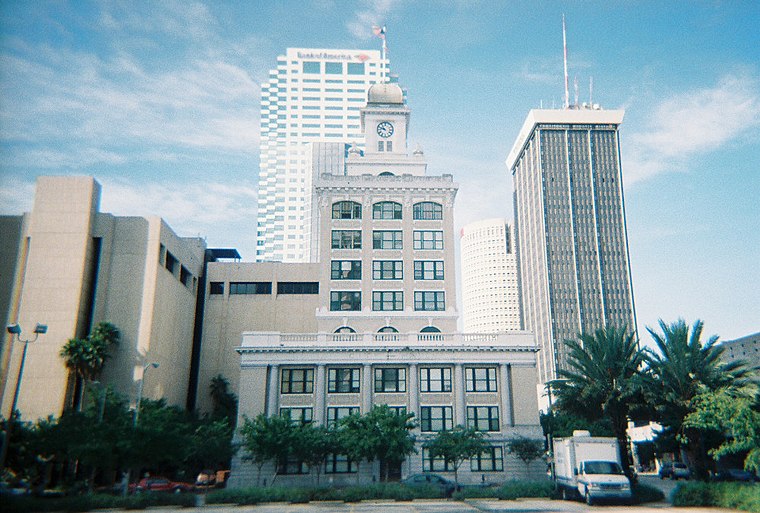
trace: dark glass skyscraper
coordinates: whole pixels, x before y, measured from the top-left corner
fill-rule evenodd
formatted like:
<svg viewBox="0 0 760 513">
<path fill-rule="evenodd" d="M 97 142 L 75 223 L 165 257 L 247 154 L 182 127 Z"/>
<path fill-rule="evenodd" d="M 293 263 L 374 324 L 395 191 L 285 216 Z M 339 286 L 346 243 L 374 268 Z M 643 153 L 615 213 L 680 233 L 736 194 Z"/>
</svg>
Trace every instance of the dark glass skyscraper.
<svg viewBox="0 0 760 513">
<path fill-rule="evenodd" d="M 635 315 L 628 250 L 618 132 L 625 112 L 582 108 L 558 110 L 531 110 L 506 161 L 514 180 L 514 199 L 521 301 L 523 308 L 523 328 L 534 332 L 539 346 L 539 381 L 544 383 L 557 377 L 557 370 L 566 366 L 565 340 L 576 339 L 580 333 L 592 333 L 598 328 L 611 325 L 635 329 Z"/>
</svg>

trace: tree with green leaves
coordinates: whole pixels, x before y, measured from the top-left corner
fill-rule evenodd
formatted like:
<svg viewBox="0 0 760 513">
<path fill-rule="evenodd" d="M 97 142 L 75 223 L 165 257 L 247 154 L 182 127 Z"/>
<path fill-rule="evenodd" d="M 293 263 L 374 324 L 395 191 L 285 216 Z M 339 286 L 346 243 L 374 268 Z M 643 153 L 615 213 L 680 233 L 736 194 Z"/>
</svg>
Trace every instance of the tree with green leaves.
<svg viewBox="0 0 760 513">
<path fill-rule="evenodd" d="M 410 433 L 416 426 L 413 413 L 398 413 L 385 405 L 376 405 L 365 415 L 351 415 L 341 420 L 338 429 L 338 438 L 340 445 L 351 459 L 357 461 L 365 460 L 369 462 L 377 460 L 383 470 L 382 480 L 387 482 L 391 467 L 400 466 L 407 456 L 416 452 L 415 445 L 415 437 Z"/>
<path fill-rule="evenodd" d="M 252 419 L 245 417 L 243 425 L 239 430 L 242 437 L 242 448 L 247 452 L 246 456 L 258 467 L 257 486 L 261 479 L 262 466 L 271 461 L 276 469 L 271 483 L 273 483 L 279 470 L 279 464 L 285 462 L 292 453 L 296 443 L 296 432 L 298 427 L 294 425 L 289 417 L 276 415 L 268 417 L 263 413 Z"/>
<path fill-rule="evenodd" d="M 110 356 L 110 351 L 113 346 L 119 343 L 121 336 L 119 330 L 112 324 L 108 322 L 101 322 L 96 325 L 88 336 L 84 339 L 74 338 L 68 340 L 59 353 L 64 360 L 66 367 L 75 375 L 75 385 L 73 397 L 73 407 L 76 411 L 80 409 L 85 388 L 87 383 L 95 379 L 101 372 L 107 360 Z"/>
<path fill-rule="evenodd" d="M 209 388 L 209 392 L 212 402 L 212 413 L 215 418 L 227 418 L 230 425 L 234 425 L 237 419 L 238 397 L 229 390 L 229 381 L 220 374 L 212 378 Z"/>
<path fill-rule="evenodd" d="M 614 435 L 617 440 L 624 470 L 627 476 L 631 474 L 627 433 L 628 419 L 634 403 L 638 400 L 642 400 L 640 374 L 645 358 L 645 353 L 639 349 L 635 335 L 626 329 L 609 326 L 598 330 L 593 334 L 581 334 L 577 341 L 565 341 L 568 348 L 568 369 L 562 369 L 557 372 L 563 379 L 556 381 L 557 405 L 560 410 L 582 416 L 591 421 L 595 421 L 606 418 L 610 421 Z"/>
<path fill-rule="evenodd" d="M 318 426 L 311 423 L 300 423 L 295 434 L 294 457 L 308 465 L 310 472 L 314 472 L 316 479 L 316 485 L 319 486 L 321 473 L 327 456 L 332 453 L 341 452 L 338 446 L 337 434 L 335 430 L 320 425 Z"/>
<path fill-rule="evenodd" d="M 758 404 L 755 400 L 752 387 L 745 391 L 723 388 L 716 391 L 703 390 L 692 401 L 693 411 L 686 416 L 683 423 L 684 429 L 713 430 L 723 432 L 725 439 L 721 445 L 710 450 L 709 454 L 717 461 L 722 457 L 731 454 L 746 453 L 744 464 L 745 469 L 756 473 L 760 472 L 760 412 L 757 408 Z"/>
<path fill-rule="evenodd" d="M 508 453 L 516 455 L 526 466 L 526 470 L 528 470 L 531 462 L 541 457 L 544 453 L 544 445 L 542 440 L 531 439 L 521 436 L 519 436 L 508 441 L 507 446 Z"/>
<path fill-rule="evenodd" d="M 487 449 L 488 445 L 484 438 L 482 433 L 474 428 L 466 428 L 462 426 L 457 426 L 451 430 L 443 431 L 438 433 L 434 439 L 424 444 L 431 458 L 442 458 L 450 466 L 454 469 L 455 481 L 458 487 L 458 469 L 464 461 L 483 452 Z"/>
<path fill-rule="evenodd" d="M 723 349 L 716 345 L 718 337 L 713 335 L 706 342 L 702 342 L 703 321 L 697 320 L 690 328 L 682 318 L 672 324 L 659 320 L 660 332 L 647 328 L 656 345 L 656 350 L 648 353 L 648 368 L 645 377 L 646 392 L 655 412 L 655 419 L 663 425 L 666 435 L 675 435 L 685 453 L 697 477 L 704 479 L 708 477 L 704 430 L 683 423 L 688 415 L 696 411 L 695 397 L 704 392 L 714 392 L 722 388 L 737 391 L 751 383 L 751 370 L 740 361 L 726 362 L 721 359 Z"/>
</svg>

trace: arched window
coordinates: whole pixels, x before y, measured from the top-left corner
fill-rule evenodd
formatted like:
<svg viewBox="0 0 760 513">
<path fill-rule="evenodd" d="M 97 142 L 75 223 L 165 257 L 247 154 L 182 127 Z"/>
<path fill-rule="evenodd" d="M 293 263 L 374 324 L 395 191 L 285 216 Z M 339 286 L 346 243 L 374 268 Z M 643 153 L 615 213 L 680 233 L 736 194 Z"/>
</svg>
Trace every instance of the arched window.
<svg viewBox="0 0 760 513">
<path fill-rule="evenodd" d="M 386 201 L 388 202 L 378 202 L 373 205 L 373 219 L 398 220 L 402 219 L 402 205 L 399 203 Z"/>
<path fill-rule="evenodd" d="M 379 329 L 378 332 L 379 333 L 398 333 L 398 330 L 395 328 L 391 326 L 386 326 L 384 327 Z"/>
<path fill-rule="evenodd" d="M 413 220 L 442 220 L 442 205 L 434 202 L 421 202 L 413 205 Z"/>
<path fill-rule="evenodd" d="M 386 171 L 379 174 L 378 176 L 396 176 L 393 173 L 389 172 Z"/>
<path fill-rule="evenodd" d="M 362 208 L 360 203 L 352 201 L 342 201 L 332 204 L 332 219 L 361 219 L 362 215 Z"/>
<path fill-rule="evenodd" d="M 431 326 L 427 326 L 420 330 L 421 333 L 440 333 L 441 331 L 437 327 Z"/>
<path fill-rule="evenodd" d="M 354 329 L 348 326 L 343 326 L 338 328 L 333 332 L 337 334 L 342 333 L 355 333 Z"/>
</svg>

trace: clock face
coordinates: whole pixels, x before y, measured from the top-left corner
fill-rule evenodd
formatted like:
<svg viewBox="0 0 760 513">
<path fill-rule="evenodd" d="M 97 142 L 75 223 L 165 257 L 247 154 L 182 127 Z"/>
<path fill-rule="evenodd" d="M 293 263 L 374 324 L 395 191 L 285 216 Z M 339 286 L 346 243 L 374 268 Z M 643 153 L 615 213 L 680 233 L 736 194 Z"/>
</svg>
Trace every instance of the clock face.
<svg viewBox="0 0 760 513">
<path fill-rule="evenodd" d="M 388 138 L 392 135 L 394 131 L 394 127 L 391 123 L 387 121 L 383 121 L 377 125 L 377 131 L 378 135 L 384 138 Z"/>
</svg>

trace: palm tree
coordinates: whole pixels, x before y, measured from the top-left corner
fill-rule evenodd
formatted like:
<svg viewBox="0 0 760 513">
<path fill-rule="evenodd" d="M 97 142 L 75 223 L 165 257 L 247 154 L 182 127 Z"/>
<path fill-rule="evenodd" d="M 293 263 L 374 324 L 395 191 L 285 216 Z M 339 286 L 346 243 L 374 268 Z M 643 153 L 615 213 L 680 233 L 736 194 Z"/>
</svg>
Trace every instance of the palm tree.
<svg viewBox="0 0 760 513">
<path fill-rule="evenodd" d="M 578 341 L 565 341 L 568 348 L 568 369 L 557 371 L 563 379 L 555 381 L 559 409 L 579 415 L 593 421 L 605 418 L 609 420 L 618 443 L 625 473 L 630 476 L 629 451 L 626 433 L 630 411 L 640 392 L 640 382 L 638 378 L 644 359 L 644 352 L 639 349 L 635 335 L 626 329 L 609 326 L 598 330 L 593 334 L 581 334 Z"/>
<path fill-rule="evenodd" d="M 67 368 L 74 373 L 76 379 L 74 392 L 73 405 L 74 409 L 80 408 L 84 391 L 84 385 L 98 376 L 102 370 L 105 363 L 108 358 L 111 346 L 118 343 L 120 339 L 120 332 L 112 323 L 102 322 L 95 326 L 89 336 L 85 339 L 73 338 L 68 340 L 59 353 L 64 360 Z"/>
<path fill-rule="evenodd" d="M 703 433 L 699 429 L 683 427 L 685 417 L 695 409 L 694 398 L 701 392 L 721 389 L 738 390 L 750 383 L 751 371 L 743 362 L 724 362 L 721 358 L 723 348 L 716 345 L 719 337 L 711 336 L 704 344 L 701 340 L 704 322 L 697 320 L 690 328 L 682 318 L 668 325 L 660 319 L 659 324 L 662 334 L 648 327 L 659 352 L 648 351 L 648 369 L 645 382 L 648 395 L 658 420 L 668 432 L 675 435 L 694 468 L 698 477 L 706 478 L 707 472 Z"/>
</svg>

